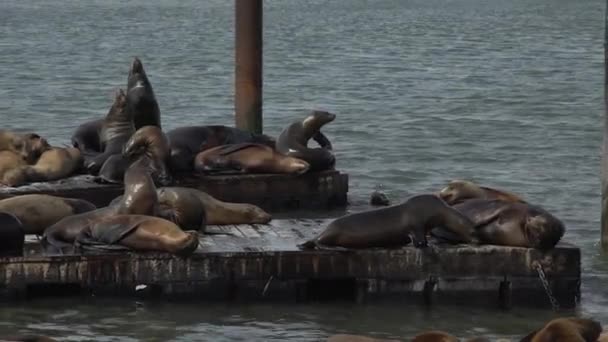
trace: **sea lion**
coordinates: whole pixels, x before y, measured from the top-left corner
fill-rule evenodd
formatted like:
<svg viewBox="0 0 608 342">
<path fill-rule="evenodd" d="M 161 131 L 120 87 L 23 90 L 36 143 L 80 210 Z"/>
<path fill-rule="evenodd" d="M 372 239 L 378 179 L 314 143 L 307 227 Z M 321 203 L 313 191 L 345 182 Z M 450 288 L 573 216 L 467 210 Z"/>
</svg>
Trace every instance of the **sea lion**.
<svg viewBox="0 0 608 342">
<path fill-rule="evenodd" d="M 80 150 L 74 147 L 60 148 L 62 147 L 53 147 L 43 153 L 34 165 L 25 167 L 25 176 L 28 182 L 39 182 L 59 180 L 67 177 L 76 172 L 83 165 L 83 158 Z"/>
<path fill-rule="evenodd" d="M 386 206 L 390 205 L 390 201 L 386 195 L 382 192 L 378 191 L 375 191 L 371 194 L 370 199 L 370 204 L 374 206 Z"/>
<path fill-rule="evenodd" d="M 196 231 L 184 231 L 172 222 L 161 218 L 142 215 L 117 215 L 99 220 L 83 229 L 76 239 L 74 248 L 84 251 L 121 251 L 130 249 L 137 251 L 160 251 L 185 256 L 192 254 L 199 245 L 198 235 Z"/>
<path fill-rule="evenodd" d="M 160 110 L 153 89 L 144 69 L 142 62 L 138 57 L 134 57 L 130 67 L 127 85 L 127 108 L 129 115 L 132 119 L 136 130 L 149 125 L 161 128 Z"/>
<path fill-rule="evenodd" d="M 25 238 L 25 233 L 21 221 L 14 215 L 8 212 L 0 211 L 0 257 L 19 257 L 23 256 L 23 250 Z"/>
<path fill-rule="evenodd" d="M 381 339 L 364 336 L 359 335 L 343 334 L 337 334 L 329 337 L 325 342 L 399 342 L 399 340 L 389 339 Z"/>
<path fill-rule="evenodd" d="M 523 338 L 520 342 L 596 342 L 603 330 L 601 325 L 597 322 L 591 319 L 572 317 L 552 319 L 545 326 L 538 330 L 532 332 Z"/>
<path fill-rule="evenodd" d="M 301 174 L 305 173 L 310 167 L 308 163 L 299 159 L 282 155 L 269 146 L 253 143 L 243 143 L 239 144 L 223 145 L 209 149 L 199 153 L 195 158 L 194 165 L 195 171 L 203 173 L 203 172 L 224 171 L 228 170 L 239 171 L 243 173 L 270 173 Z"/>
<path fill-rule="evenodd" d="M 113 155 L 122 153 L 123 147 L 135 131 L 132 118 L 126 109 L 127 105 L 127 100 L 126 95 L 122 89 L 119 89 L 115 95 L 114 101 L 108 113 L 103 121 L 100 134 L 100 143 L 103 153 L 93 153 L 81 151 L 84 157 L 84 165 L 89 173 L 96 175 L 109 157 Z"/>
<path fill-rule="evenodd" d="M 201 152 L 211 148 L 223 145 L 246 143 L 259 143 L 274 148 L 275 146 L 275 141 L 272 137 L 222 125 L 211 125 L 207 126 L 197 126 L 179 127 L 172 130 L 167 133 L 171 148 L 170 167 L 173 172 L 192 172 L 194 169 L 194 160 L 196 155 Z"/>
<path fill-rule="evenodd" d="M 302 249 L 317 248 L 321 249 L 342 248 L 352 249 L 377 247 L 381 248 L 398 247 L 409 244 L 413 238 L 415 247 L 427 247 L 427 232 L 436 226 L 444 227 L 457 235 L 464 241 L 470 241 L 474 226 L 473 222 L 467 217 L 449 206 L 437 196 L 428 194 L 422 194 L 410 197 L 400 204 L 351 214 L 340 217 L 330 223 L 325 230 L 316 237 L 297 246 Z"/>
<path fill-rule="evenodd" d="M 5 186 L 14 187 L 22 185 L 26 183 L 25 167 L 28 165 L 21 155 L 13 151 L 5 150 L 0 152 L 0 184 Z"/>
<path fill-rule="evenodd" d="M 420 333 L 413 338 L 411 342 L 459 342 L 460 340 L 454 336 L 446 332 L 440 331 L 430 331 L 428 332 Z"/>
<path fill-rule="evenodd" d="M 562 237 L 565 231 L 564 224 L 557 218 L 539 206 L 518 202 L 509 202 L 497 199 L 474 199 L 452 206 L 473 221 L 475 225 L 474 237 L 479 243 L 520 247 L 534 248 L 545 250 L 553 248 Z M 449 236 L 441 228 L 437 228 L 432 231 L 433 235 L 450 240 Z"/>
<path fill-rule="evenodd" d="M 471 199 L 500 199 L 505 201 L 527 203 L 521 197 L 515 194 L 505 191 L 488 187 L 480 186 L 471 181 L 461 180 L 452 180 L 439 192 L 439 196 L 448 204 L 453 205 Z"/>
<path fill-rule="evenodd" d="M 262 209 L 254 205 L 246 203 L 237 203 L 223 202 L 200 190 L 192 188 L 180 187 L 162 187 L 157 189 L 158 198 L 161 210 L 161 217 L 169 219 L 171 210 L 178 211 L 172 215 L 176 216 L 177 221 L 172 221 L 183 227 L 189 226 L 184 222 L 195 222 L 198 214 L 197 203 L 192 200 L 196 197 L 200 202 L 205 212 L 206 225 L 250 224 L 263 224 L 267 223 L 272 219 L 271 215 L 266 212 Z M 113 205 L 123 200 L 121 195 L 112 201 L 109 205 Z M 163 211 L 168 211 L 163 215 Z"/>
<path fill-rule="evenodd" d="M 6 130 L 0 130 L 0 151 L 11 151 L 21 156 L 24 161 L 29 164 L 36 162 L 36 161 L 43 152 L 50 148 L 50 146 L 47 140 L 34 133 L 18 133 Z"/>
<path fill-rule="evenodd" d="M 304 160 L 310 164 L 310 171 L 317 171 L 331 169 L 335 166 L 335 158 L 332 152 L 332 146 L 329 140 L 320 130 L 325 124 L 333 121 L 337 115 L 323 111 L 312 111 L 307 117 L 302 120 L 298 120 L 293 122 L 282 131 L 276 141 L 276 149 L 279 153 Z M 308 142 L 311 138 L 317 142 L 321 147 L 319 148 L 307 148 Z"/>
<path fill-rule="evenodd" d="M 104 117 L 99 119 L 90 120 L 78 126 L 71 138 L 72 147 L 78 148 L 81 152 L 89 154 L 94 154 L 103 152 L 101 140 L 101 133 L 104 121 L 105 121 Z"/>
<path fill-rule="evenodd" d="M 65 198 L 42 194 L 26 194 L 0 200 L 0 211 L 6 212 L 10 213 L 18 218 L 22 224 L 25 234 L 33 234 L 42 235 L 44 230 L 62 219 L 69 216 L 92 211 L 96 209 L 95 205 L 87 201 L 79 199 Z"/>
<path fill-rule="evenodd" d="M 108 159 L 99 172 L 99 177 L 107 182 L 116 183 L 122 182 L 125 170 L 129 167 L 131 161 L 135 160 L 141 156 L 146 156 L 153 164 L 152 178 L 160 185 L 169 185 L 173 180 L 168 168 L 168 164 L 170 153 L 170 149 L 168 140 L 166 136 L 159 127 L 153 126 L 144 126 L 136 131 L 125 144 L 121 155 L 114 155 Z"/>
</svg>

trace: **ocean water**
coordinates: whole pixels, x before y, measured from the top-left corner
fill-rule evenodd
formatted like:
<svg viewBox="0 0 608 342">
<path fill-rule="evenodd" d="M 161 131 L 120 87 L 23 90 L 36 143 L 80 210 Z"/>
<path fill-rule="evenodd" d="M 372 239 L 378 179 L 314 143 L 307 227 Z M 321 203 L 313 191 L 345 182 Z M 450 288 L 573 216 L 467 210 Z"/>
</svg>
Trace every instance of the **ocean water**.
<svg viewBox="0 0 608 342">
<path fill-rule="evenodd" d="M 603 118 L 603 0 L 308 0 L 264 1 L 264 132 L 275 136 L 291 121 L 316 108 L 337 113 L 337 119 L 323 129 L 334 145 L 338 168 L 350 175 L 350 211 L 364 208 L 371 190 L 382 188 L 394 201 L 416 192 L 436 190 L 452 179 L 463 178 L 516 192 L 548 209 L 568 225 L 564 240 L 580 246 L 583 252 L 582 301 L 577 311 L 559 314 L 590 316 L 608 325 L 607 258 L 600 253 L 600 159 Z M 55 144 L 66 144 L 79 123 L 104 115 L 111 105 L 113 91 L 125 86 L 131 57 L 141 57 L 160 104 L 164 129 L 197 124 L 233 124 L 234 16 L 233 1 L 157 0 L 146 1 L 4 0 L 0 2 L 0 116 L 2 128 L 36 131 Z M 67 299 L 63 297 L 0 306 L 0 333 L 42 333 L 68 341 L 316 341 L 338 332 L 405 339 L 424 329 L 443 329 L 460 336 L 478 335 L 511 338 L 523 335 L 554 316 L 550 311 L 518 308 L 505 312 L 492 309 L 445 306 L 424 310 L 417 306 L 333 304 L 218 304 Z"/>
</svg>

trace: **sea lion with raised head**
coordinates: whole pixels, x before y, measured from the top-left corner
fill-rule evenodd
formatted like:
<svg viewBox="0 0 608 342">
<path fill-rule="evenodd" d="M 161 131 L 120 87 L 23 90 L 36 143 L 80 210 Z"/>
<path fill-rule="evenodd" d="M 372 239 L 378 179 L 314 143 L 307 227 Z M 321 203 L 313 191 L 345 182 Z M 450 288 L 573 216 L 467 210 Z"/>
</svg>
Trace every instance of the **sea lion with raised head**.
<svg viewBox="0 0 608 342">
<path fill-rule="evenodd" d="M 78 148 L 81 152 L 89 154 L 95 154 L 103 152 L 101 140 L 101 132 L 105 118 L 101 118 L 88 121 L 78 126 L 71 138 L 72 147 Z"/>
<path fill-rule="evenodd" d="M 103 181 L 113 183 L 119 183 L 123 181 L 125 171 L 133 161 L 142 156 L 146 156 L 153 165 L 152 179 L 160 185 L 167 185 L 171 183 L 173 179 L 169 171 L 168 164 L 170 153 L 170 149 L 168 140 L 166 136 L 158 126 L 144 126 L 136 131 L 125 144 L 121 155 L 115 155 L 108 159 L 99 172 L 99 176 Z"/>
<path fill-rule="evenodd" d="M 123 147 L 135 131 L 132 118 L 126 109 L 127 105 L 127 100 L 126 95 L 122 89 L 119 89 L 115 95 L 114 101 L 108 113 L 103 121 L 100 134 L 100 144 L 102 149 L 102 153 L 93 153 L 81 151 L 84 157 L 84 165 L 89 173 L 96 175 L 109 157 L 113 155 L 122 153 Z"/>
<path fill-rule="evenodd" d="M 458 204 L 470 199 L 498 199 L 510 202 L 517 202 L 526 203 L 520 196 L 503 190 L 481 186 L 473 182 L 465 180 L 452 180 L 439 192 L 439 196 L 450 205 Z"/>
<path fill-rule="evenodd" d="M 22 223 L 17 217 L 10 213 L 2 211 L 0 211 L 0 257 L 19 257 L 23 256 L 25 236 L 25 234 Z"/>
<path fill-rule="evenodd" d="M 83 164 L 83 158 L 80 150 L 74 147 L 60 148 L 62 147 L 53 147 L 42 153 L 42 154 L 35 164 L 25 167 L 25 176 L 28 182 L 39 182 L 59 180 L 67 177 L 75 173 Z"/>
<path fill-rule="evenodd" d="M 75 244 L 75 249 L 83 251 L 104 251 L 104 252 L 129 250 L 166 252 L 178 255 L 187 256 L 193 253 L 199 245 L 198 235 L 196 231 L 184 231 L 172 222 L 161 218 L 142 215 L 117 215 L 99 220 L 83 229 L 76 239 Z"/>
<path fill-rule="evenodd" d="M 297 158 L 285 156 L 268 146 L 254 143 L 242 143 L 240 144 L 223 145 L 209 149 L 199 153 L 195 158 L 194 165 L 195 171 L 203 173 L 218 171 L 236 171 L 244 173 L 267 173 L 290 174 L 304 174 L 309 168 L 309 164 L 306 162 Z"/>
<path fill-rule="evenodd" d="M 472 199 L 453 206 L 457 210 L 474 222 L 475 226 L 473 238 L 482 244 L 488 244 L 518 247 L 534 248 L 545 250 L 553 248 L 562 237 L 565 231 L 565 226 L 560 220 L 539 206 L 518 202 L 509 202 L 497 199 Z M 444 231 L 441 227 L 432 230 L 432 235 L 443 239 L 452 240 L 450 233 Z"/>
<path fill-rule="evenodd" d="M 46 229 L 62 219 L 69 216 L 92 211 L 96 209 L 95 205 L 87 201 L 80 199 L 65 198 L 43 194 L 26 194 L 0 200 L 0 211 L 6 212 L 10 213 L 18 218 L 22 224 L 25 234 L 31 234 L 42 235 Z"/>
<path fill-rule="evenodd" d="M 142 63 L 138 57 L 134 57 L 130 67 L 127 85 L 127 109 L 132 119 L 136 130 L 149 125 L 161 128 L 160 110 L 151 84 L 147 76 Z"/>
<path fill-rule="evenodd" d="M 532 332 L 519 341 L 521 342 L 596 342 L 602 333 L 602 326 L 596 321 L 590 319 L 574 317 L 564 317 L 562 318 L 557 318 L 550 321 L 542 328 Z"/>
<path fill-rule="evenodd" d="M 263 134 L 258 134 L 235 128 L 222 125 L 209 125 L 207 126 L 195 126 L 179 127 L 167 132 L 171 150 L 170 165 L 173 172 L 187 173 L 194 171 L 194 160 L 197 154 L 201 152 L 217 146 L 244 143 L 255 143 L 265 145 L 274 148 L 275 144 L 274 138 Z"/>
<path fill-rule="evenodd" d="M 444 227 L 458 236 L 465 242 L 470 241 L 474 226 L 473 222 L 467 217 L 449 206 L 437 196 L 429 194 L 422 194 L 410 197 L 400 204 L 387 207 L 359 212 L 343 216 L 332 221 L 317 237 L 297 246 L 302 249 L 310 249 L 317 248 L 321 249 L 344 248 L 348 249 L 400 247 L 410 243 L 413 239 L 415 247 L 427 247 L 427 232 L 437 226 Z"/>
<path fill-rule="evenodd" d="M 329 139 L 319 130 L 326 124 L 335 120 L 336 115 L 325 111 L 312 111 L 306 118 L 292 122 L 282 131 L 277 139 L 276 148 L 278 152 L 287 156 L 294 157 L 305 161 L 310 164 L 310 171 L 317 171 L 331 169 L 335 166 L 335 158 L 332 152 L 332 146 Z M 308 142 L 311 138 L 317 142 L 321 147 L 319 148 L 308 148 Z"/>
</svg>

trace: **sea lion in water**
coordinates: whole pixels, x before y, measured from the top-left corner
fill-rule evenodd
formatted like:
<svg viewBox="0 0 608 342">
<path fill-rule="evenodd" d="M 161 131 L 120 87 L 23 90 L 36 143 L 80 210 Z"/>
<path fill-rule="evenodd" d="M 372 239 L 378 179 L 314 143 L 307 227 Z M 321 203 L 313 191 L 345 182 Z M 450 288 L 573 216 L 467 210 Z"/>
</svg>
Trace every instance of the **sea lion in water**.
<svg viewBox="0 0 608 342">
<path fill-rule="evenodd" d="M 16 336 L 12 336 L 0 337 L 0 342 L 56 342 L 58 341 L 54 339 L 46 336 L 38 335 L 18 335 Z"/>
<path fill-rule="evenodd" d="M 123 147 L 135 131 L 132 119 L 129 113 L 126 109 L 127 105 L 126 93 L 120 88 L 115 95 L 114 102 L 103 121 L 100 134 L 100 143 L 103 153 L 91 153 L 82 151 L 84 156 L 84 165 L 90 174 L 96 175 L 109 157 L 113 155 L 122 153 Z"/>
<path fill-rule="evenodd" d="M 211 148 L 223 145 L 246 143 L 256 143 L 275 148 L 275 141 L 272 137 L 262 134 L 258 134 L 235 128 L 222 125 L 210 125 L 208 126 L 197 126 L 179 127 L 172 130 L 167 133 L 171 148 L 170 167 L 173 172 L 192 172 L 194 169 L 194 162 L 195 156 L 201 152 Z"/>
<path fill-rule="evenodd" d="M 23 256 L 24 243 L 25 239 L 25 233 L 21 221 L 14 215 L 8 212 L 0 211 L 0 257 L 19 257 Z"/>
<path fill-rule="evenodd" d="M 257 206 L 246 203 L 237 203 L 223 202 L 204 192 L 194 188 L 178 187 L 163 187 L 157 189 L 158 198 L 162 211 L 177 210 L 175 223 L 183 227 L 179 222 L 194 222 L 198 212 L 197 203 L 192 200 L 196 197 L 200 202 L 205 212 L 206 225 L 250 224 L 263 224 L 267 223 L 272 219 L 271 215 L 266 212 Z M 122 201 L 122 196 L 114 199 L 109 205 L 113 205 Z M 162 216 L 161 217 L 169 217 L 168 215 Z"/>
<path fill-rule="evenodd" d="M 509 202 L 497 199 L 473 199 L 453 206 L 457 210 L 472 220 L 475 224 L 474 238 L 483 244 L 489 244 L 533 248 L 544 250 L 553 248 L 563 236 L 565 228 L 561 221 L 539 206 L 518 202 Z M 435 236 L 451 240 L 451 234 L 440 228 L 435 228 L 432 233 Z"/>
<path fill-rule="evenodd" d="M 35 163 L 42 153 L 50 148 L 50 146 L 47 140 L 34 133 L 18 133 L 6 130 L 0 130 L 0 151 L 11 151 L 21 156 L 24 161 L 28 164 Z"/>
<path fill-rule="evenodd" d="M 282 155 L 269 146 L 253 143 L 242 143 L 238 144 L 224 145 L 205 150 L 197 155 L 194 162 L 195 171 L 203 173 L 207 172 L 233 170 L 245 173 L 270 173 L 301 174 L 305 173 L 310 167 L 308 163 L 299 159 Z"/>
<path fill-rule="evenodd" d="M 71 138 L 72 146 L 79 149 L 82 153 L 92 154 L 101 153 L 103 150 L 101 142 L 101 133 L 104 121 L 104 118 L 97 119 L 88 121 L 78 126 Z"/>
<path fill-rule="evenodd" d="M 168 168 L 168 164 L 170 153 L 169 143 L 167 137 L 158 126 L 144 126 L 136 131 L 125 144 L 121 155 L 115 155 L 109 158 L 103 166 L 99 173 L 99 177 L 107 182 L 115 183 L 119 183 L 123 181 L 124 173 L 131 163 L 132 160 L 135 160 L 141 156 L 146 156 L 154 165 L 152 177 L 159 185 L 169 185 L 173 180 Z"/>
<path fill-rule="evenodd" d="M 282 131 L 277 139 L 276 146 L 277 151 L 285 155 L 301 159 L 309 163 L 311 171 L 317 171 L 331 169 L 335 166 L 335 158 L 332 152 L 332 146 L 329 140 L 320 130 L 325 124 L 333 121 L 336 117 L 335 114 L 323 111 L 312 111 L 307 117 L 302 120 L 298 120 L 293 122 Z M 317 142 L 321 147 L 319 148 L 308 148 L 308 142 L 311 138 Z"/>
<path fill-rule="evenodd" d="M 42 235 L 45 229 L 66 217 L 95 210 L 96 206 L 87 201 L 79 199 L 65 198 L 42 194 L 26 194 L 0 200 L 0 211 L 6 212 L 10 213 L 18 218 L 22 224 L 25 234 L 31 234 Z"/>
<path fill-rule="evenodd" d="M 479 186 L 473 182 L 464 180 L 452 180 L 439 192 L 439 196 L 448 204 L 453 205 L 471 199 L 500 199 L 505 201 L 526 203 L 521 197 L 515 194 L 505 191 L 488 187 Z"/>
<path fill-rule="evenodd" d="M 59 180 L 67 177 L 73 174 L 82 166 L 83 158 L 80 150 L 74 147 L 63 148 L 57 147 L 53 147 L 43 153 L 34 165 L 32 165 L 25 167 L 25 176 L 28 182 L 39 182 Z"/>
<path fill-rule="evenodd" d="M 603 330 L 601 325 L 597 322 L 591 319 L 572 317 L 552 319 L 541 329 L 534 331 L 523 338 L 520 342 L 596 342 Z"/>
<path fill-rule="evenodd" d="M 165 252 L 185 256 L 192 254 L 199 245 L 198 235 L 196 231 L 184 231 L 172 222 L 161 218 L 142 215 L 117 215 L 99 220 L 83 229 L 76 239 L 75 244 L 76 249 L 83 251 L 123 251 L 127 249 L 138 251 L 154 251 Z"/>
<path fill-rule="evenodd" d="M 302 249 L 318 248 L 322 249 L 335 247 L 352 249 L 380 247 L 380 248 L 399 247 L 408 244 L 413 240 L 416 247 L 427 247 L 426 233 L 436 226 L 444 227 L 457 235 L 464 241 L 469 241 L 474 227 L 473 221 L 448 205 L 436 195 L 423 194 L 410 197 L 400 204 L 351 214 L 340 217 L 330 223 L 325 230 L 316 237 L 298 246 Z"/>
<path fill-rule="evenodd" d="M 149 125 L 161 128 L 161 123 L 159 106 L 156 100 L 153 89 L 144 69 L 142 62 L 138 57 L 134 57 L 130 67 L 127 85 L 127 109 L 133 121 L 136 130 Z"/>
</svg>

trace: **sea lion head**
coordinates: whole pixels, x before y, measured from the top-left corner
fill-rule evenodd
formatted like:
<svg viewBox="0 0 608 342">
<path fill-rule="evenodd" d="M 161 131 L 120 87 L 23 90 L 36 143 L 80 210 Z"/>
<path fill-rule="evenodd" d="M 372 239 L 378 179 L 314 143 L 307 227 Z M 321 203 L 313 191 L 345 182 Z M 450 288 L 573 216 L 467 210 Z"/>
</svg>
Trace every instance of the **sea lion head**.
<svg viewBox="0 0 608 342">
<path fill-rule="evenodd" d="M 560 240 L 564 236 L 565 228 L 562 222 L 548 213 L 545 213 L 532 211 L 530 215 L 526 217 L 523 227 L 524 233 L 531 247 L 545 250 L 553 248 Z"/>
<path fill-rule="evenodd" d="M 310 164 L 302 159 L 291 157 L 286 157 L 280 161 L 281 164 L 285 169 L 288 173 L 300 175 L 306 173 L 310 168 Z"/>
<path fill-rule="evenodd" d="M 24 160 L 29 164 L 35 163 L 42 153 L 46 151 L 51 149 L 51 147 L 47 140 L 35 133 L 25 133 L 13 141 L 13 145 L 16 151 L 19 151 Z"/>
<path fill-rule="evenodd" d="M 318 131 L 321 127 L 330 122 L 334 121 L 337 115 L 324 111 L 314 110 L 309 113 L 309 115 L 302 121 L 302 125 L 306 128 L 306 130 L 310 132 L 314 132 Z"/>
<path fill-rule="evenodd" d="M 134 57 L 129 70 L 127 90 L 130 91 L 134 89 L 141 88 L 149 87 L 149 82 L 141 60 L 137 57 Z"/>
<path fill-rule="evenodd" d="M 139 128 L 124 146 L 122 152 L 124 156 L 131 160 L 135 160 L 140 157 L 145 156 L 147 162 L 150 166 L 152 170 L 152 176 L 158 184 L 165 186 L 170 184 L 173 180 L 167 166 L 167 161 L 170 155 L 170 150 L 168 140 L 166 136 L 159 127 L 150 125 Z"/>
<path fill-rule="evenodd" d="M 199 245 L 199 235 L 197 231 L 190 230 L 188 231 L 184 231 L 186 237 L 182 243 L 180 248 L 174 253 L 179 256 L 186 257 L 194 253 Z"/>
<path fill-rule="evenodd" d="M 452 205 L 465 200 L 475 198 L 483 198 L 484 194 L 483 189 L 476 184 L 470 181 L 464 180 L 452 180 L 439 193 L 439 197 L 443 199 L 447 204 Z"/>
</svg>

